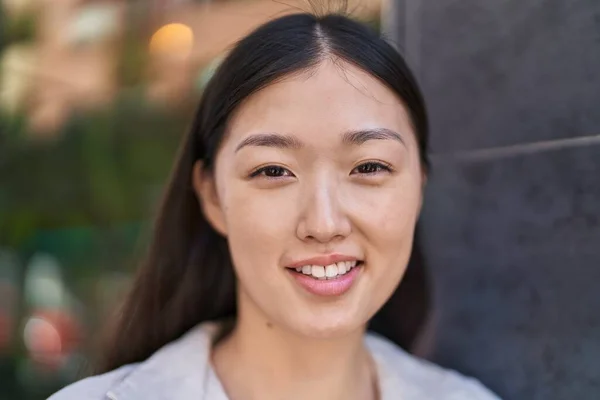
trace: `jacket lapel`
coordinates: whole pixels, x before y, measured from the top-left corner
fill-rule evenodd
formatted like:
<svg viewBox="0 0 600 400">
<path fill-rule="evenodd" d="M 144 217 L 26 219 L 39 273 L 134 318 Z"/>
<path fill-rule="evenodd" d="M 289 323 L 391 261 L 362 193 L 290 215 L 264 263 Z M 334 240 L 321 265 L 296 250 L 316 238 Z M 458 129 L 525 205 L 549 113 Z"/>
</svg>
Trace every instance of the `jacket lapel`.
<svg viewBox="0 0 600 400">
<path fill-rule="evenodd" d="M 218 329 L 218 325 L 214 323 L 203 323 L 190 331 L 179 339 L 168 344 L 159 350 L 136 368 L 121 382 L 107 393 L 107 398 L 114 400 L 165 400 L 169 399 L 186 400 L 194 400 L 203 399 L 207 388 L 212 340 Z"/>
</svg>

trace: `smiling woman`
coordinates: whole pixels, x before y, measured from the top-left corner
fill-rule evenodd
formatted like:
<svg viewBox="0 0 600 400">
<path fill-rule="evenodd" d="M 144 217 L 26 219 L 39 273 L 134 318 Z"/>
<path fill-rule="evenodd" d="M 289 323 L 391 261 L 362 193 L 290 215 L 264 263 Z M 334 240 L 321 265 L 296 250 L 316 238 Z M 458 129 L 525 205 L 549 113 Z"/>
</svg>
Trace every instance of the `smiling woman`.
<svg viewBox="0 0 600 400">
<path fill-rule="evenodd" d="M 418 88 L 402 57 L 374 32 L 344 16 L 298 14 L 271 21 L 242 40 L 225 59 L 208 86 L 182 148 L 157 221 L 154 240 L 108 344 L 100 376 L 87 379 L 56 394 L 55 400 L 82 398 L 99 399 L 305 399 L 496 399 L 481 384 L 413 357 L 393 343 L 366 330 L 370 322 L 395 293 L 407 270 L 427 174 L 427 123 L 425 107 Z"/>
</svg>

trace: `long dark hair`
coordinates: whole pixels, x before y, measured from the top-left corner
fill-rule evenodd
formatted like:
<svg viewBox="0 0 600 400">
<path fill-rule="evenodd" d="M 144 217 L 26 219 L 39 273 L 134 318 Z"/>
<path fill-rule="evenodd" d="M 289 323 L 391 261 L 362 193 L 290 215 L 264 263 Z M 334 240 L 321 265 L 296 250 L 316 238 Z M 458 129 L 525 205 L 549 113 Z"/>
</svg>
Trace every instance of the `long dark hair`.
<svg viewBox="0 0 600 400">
<path fill-rule="evenodd" d="M 226 57 L 205 89 L 192 125 L 183 142 L 155 224 L 155 229 L 145 261 L 139 270 L 131 291 L 122 308 L 103 354 L 99 372 L 105 372 L 126 364 L 144 360 L 161 347 L 201 322 L 236 316 L 236 280 L 226 239 L 217 233 L 204 218 L 191 184 L 193 164 L 202 159 L 205 170 L 211 171 L 229 119 L 240 103 L 261 89 L 287 76 L 314 68 L 325 59 L 336 59 L 353 64 L 379 79 L 403 101 L 411 120 L 419 147 L 421 163 L 425 172 L 429 166 L 427 155 L 428 127 L 425 105 L 416 82 L 401 55 L 376 32 L 358 22 L 338 13 L 319 16 L 308 14 L 295 14 L 281 17 L 265 24 L 241 40 Z M 429 297 L 420 253 L 416 251 L 403 282 L 373 320 L 371 327 L 405 348 L 409 348 L 425 318 Z"/>
</svg>

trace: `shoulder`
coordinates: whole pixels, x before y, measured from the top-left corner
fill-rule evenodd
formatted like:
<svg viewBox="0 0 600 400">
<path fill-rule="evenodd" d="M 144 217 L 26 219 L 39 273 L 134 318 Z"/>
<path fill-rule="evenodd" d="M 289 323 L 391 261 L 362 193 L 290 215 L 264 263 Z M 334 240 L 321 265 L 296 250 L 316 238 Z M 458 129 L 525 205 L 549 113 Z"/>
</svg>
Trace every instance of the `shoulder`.
<svg viewBox="0 0 600 400">
<path fill-rule="evenodd" d="M 131 372 L 135 368 L 137 364 L 132 364 L 121 367 L 113 371 L 103 374 L 83 379 L 68 386 L 51 396 L 48 400 L 103 400 L 108 399 L 107 394 L 111 388 L 123 381 Z"/>
<path fill-rule="evenodd" d="M 189 398 L 191 393 L 198 393 L 202 391 L 203 380 L 189 379 L 190 377 L 203 376 L 209 363 L 209 351 L 212 339 L 219 329 L 220 325 L 216 323 L 207 322 L 201 324 L 187 332 L 183 336 L 168 343 L 156 351 L 147 359 L 138 363 L 129 364 L 107 373 L 81 380 L 63 389 L 52 396 L 47 400 L 105 400 L 118 399 L 177 398 Z"/>
<path fill-rule="evenodd" d="M 378 366 L 379 372 L 382 376 L 382 385 L 395 392 L 399 390 L 412 393 L 411 399 L 428 399 L 433 398 L 441 400 L 501 400 L 476 379 L 464 376 L 455 371 L 449 370 L 409 354 L 393 343 L 382 337 L 375 334 L 369 333 L 366 338 L 366 342 Z"/>
</svg>

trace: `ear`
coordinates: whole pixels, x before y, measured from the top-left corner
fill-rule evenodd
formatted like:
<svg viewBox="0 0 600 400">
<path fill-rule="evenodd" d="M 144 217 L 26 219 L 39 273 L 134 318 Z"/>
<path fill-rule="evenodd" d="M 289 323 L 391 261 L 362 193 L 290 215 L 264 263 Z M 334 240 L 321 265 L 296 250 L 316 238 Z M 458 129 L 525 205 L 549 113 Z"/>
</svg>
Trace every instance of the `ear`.
<svg viewBox="0 0 600 400">
<path fill-rule="evenodd" d="M 204 170 L 202 161 L 199 160 L 194 163 L 192 175 L 192 185 L 202 211 L 209 224 L 219 233 L 224 236 L 227 236 L 225 220 L 222 208 L 219 199 L 214 178 L 214 174 L 209 173 Z"/>
</svg>

